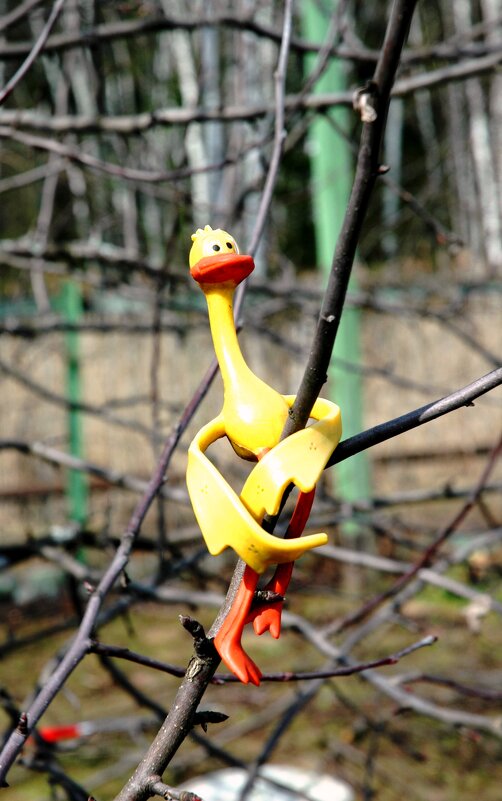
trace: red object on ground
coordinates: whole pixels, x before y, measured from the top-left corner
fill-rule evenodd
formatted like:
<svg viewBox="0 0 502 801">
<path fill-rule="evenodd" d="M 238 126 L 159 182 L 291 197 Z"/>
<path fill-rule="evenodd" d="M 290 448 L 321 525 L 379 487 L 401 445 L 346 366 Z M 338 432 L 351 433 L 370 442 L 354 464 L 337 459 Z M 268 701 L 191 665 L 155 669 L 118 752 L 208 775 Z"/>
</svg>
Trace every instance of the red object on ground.
<svg viewBox="0 0 502 801">
<path fill-rule="evenodd" d="M 82 735 L 81 727 L 79 723 L 75 724 L 55 726 L 49 726 L 40 728 L 38 733 L 46 742 L 53 743 L 77 738 Z"/>
</svg>

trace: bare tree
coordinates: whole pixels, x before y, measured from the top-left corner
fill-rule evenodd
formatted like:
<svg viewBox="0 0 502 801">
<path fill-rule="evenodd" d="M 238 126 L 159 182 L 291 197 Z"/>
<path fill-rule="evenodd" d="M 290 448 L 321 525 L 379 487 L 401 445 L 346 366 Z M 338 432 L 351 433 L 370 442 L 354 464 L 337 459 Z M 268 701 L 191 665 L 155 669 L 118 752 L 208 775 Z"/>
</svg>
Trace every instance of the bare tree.
<svg viewBox="0 0 502 801">
<path fill-rule="evenodd" d="M 350 722 L 354 744 L 302 745 L 307 763 L 321 773 L 335 757 L 366 799 L 388 783 L 376 753 L 388 743 L 414 765 L 422 756 L 402 735 L 396 711 L 407 710 L 439 727 L 497 740 L 502 733 L 492 675 L 448 674 L 427 667 L 420 650 L 437 642 L 437 627 L 409 611 L 434 586 L 465 603 L 464 647 L 471 650 L 488 614 L 502 611 L 493 583 L 476 585 L 500 545 L 500 397 L 493 392 L 502 382 L 496 323 L 500 321 L 499 257 L 502 222 L 497 181 L 496 70 L 502 57 L 492 2 L 473 12 L 468 4 L 432 3 L 421 9 L 408 45 L 415 0 L 394 0 L 383 15 L 343 1 L 326 10 L 326 41 L 311 42 L 299 35 L 296 4 L 248 2 L 95 4 L 82 0 L 2 5 L 0 59 L 4 65 L 0 133 L 4 149 L 0 185 L 6 204 L 0 239 L 2 409 L 3 559 L 5 624 L 0 653 L 9 669 L 0 686 L 6 736 L 0 756 L 0 781 L 15 794 L 17 778 L 42 773 L 60 798 L 87 799 L 93 794 L 121 799 L 196 798 L 174 787 L 198 764 L 239 766 L 248 770 L 244 799 L 266 761 L 287 750 L 294 722 L 314 731 L 319 693 L 329 693 Z M 246 565 L 225 555 L 217 573 L 195 526 L 183 480 L 187 444 L 218 402 L 206 320 L 186 268 L 191 232 L 207 221 L 231 230 L 259 266 L 257 278 L 238 292 L 235 314 L 258 372 L 297 395 L 282 438 L 304 428 L 329 372 L 344 306 L 361 308 L 367 323 L 364 361 L 339 365 L 362 376 L 367 408 L 365 429 L 339 443 L 327 468 L 386 442 L 399 444 L 381 456 L 383 467 L 396 461 L 405 478 L 388 487 L 374 458 L 374 495 L 350 504 L 330 481 L 320 489 L 310 524 L 329 529 L 333 541 L 302 560 L 283 619 L 284 637 L 263 653 L 265 669 L 258 697 L 223 671 L 213 642 L 236 596 Z M 326 285 L 299 270 L 315 263 L 307 135 L 314 118 L 340 105 L 353 109 L 350 130 L 336 131 L 354 151 L 354 179 Z M 53 708 L 96 661 L 123 713 L 90 720 L 60 725 Z M 113 743 L 108 767 L 80 780 L 65 755 L 64 737 L 83 743 L 87 731 L 113 738 L 114 729 L 142 737 L 140 749 Z M 394 96 L 400 104 L 396 178 L 382 161 L 388 110 Z M 425 483 L 409 465 L 447 458 L 470 467 L 459 487 L 432 468 Z M 347 89 L 320 95 L 313 90 L 331 60 L 343 60 L 348 70 Z M 42 643 L 38 679 L 15 686 L 20 660 Z M 173 633 L 175 659 L 157 642 L 148 648 L 148 629 L 157 618 Z M 50 611 L 31 626 L 17 578 L 27 574 L 36 612 L 45 603 Z M 56 608 L 35 587 L 36 565 L 51 566 Z M 244 476 L 223 448 L 214 457 L 237 485 Z M 267 531 L 283 535 L 289 504 L 284 494 L 285 514 L 263 521 Z M 224 723 L 234 702 L 257 713 L 245 721 Z M 390 253 L 383 240 L 390 226 L 394 245 L 382 275 L 370 267 Z M 356 293 L 348 289 L 357 254 L 362 281 Z M 162 612 L 165 606 L 179 608 L 182 629 Z M 130 620 L 141 632 L 119 634 L 118 623 Z M 398 778 L 383 798 L 403 797 Z M 364 531 L 372 546 L 360 551 L 356 531 Z M 246 755 L 237 744 L 248 734 L 254 744 Z M 482 397 L 456 427 L 447 424 Z M 362 680 L 365 696 L 352 691 L 354 674 Z M 68 281 L 78 300 L 72 307 L 65 294 Z M 168 702 L 164 691 L 166 674 L 173 677 Z M 317 55 L 311 73 L 304 59 Z M 406 439 L 415 428 L 423 439 Z"/>
</svg>

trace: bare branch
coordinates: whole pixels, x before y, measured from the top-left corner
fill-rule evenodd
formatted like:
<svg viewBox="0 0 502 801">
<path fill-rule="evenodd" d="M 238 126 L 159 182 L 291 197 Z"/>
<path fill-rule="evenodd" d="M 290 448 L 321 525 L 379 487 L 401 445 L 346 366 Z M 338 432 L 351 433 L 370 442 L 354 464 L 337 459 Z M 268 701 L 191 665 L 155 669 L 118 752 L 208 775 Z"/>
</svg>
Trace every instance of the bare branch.
<svg viewBox="0 0 502 801">
<path fill-rule="evenodd" d="M 131 419 L 126 419 L 119 417 L 104 407 L 84 402 L 76 402 L 46 388 L 18 369 L 0 359 L 0 371 L 28 389 L 36 396 L 43 399 L 49 403 L 68 410 L 76 410 L 100 418 L 109 423 L 142 434 L 150 439 L 163 440 L 162 435 L 155 432 L 147 426 Z"/>
<path fill-rule="evenodd" d="M 63 149 L 61 145 L 53 141 L 39 137 L 30 138 L 19 129 L 60 133 L 89 133 L 96 132 L 132 135 L 147 131 L 155 126 L 187 125 L 194 122 L 198 123 L 252 121 L 274 114 L 275 107 L 268 104 L 252 106 L 247 104 L 242 106 L 227 105 L 220 109 L 200 108 L 164 108 L 135 115 L 113 116 L 93 116 L 63 115 L 52 117 L 27 110 L 5 110 L 0 113 L 0 138 L 11 138 L 28 146 L 52 151 L 91 168 L 99 170 L 131 180 L 146 181 L 177 180 L 193 173 L 193 168 L 183 168 L 169 172 L 153 172 L 126 170 L 122 173 L 117 165 L 111 165 L 93 158 L 75 148 Z M 421 90 L 454 82 L 461 81 L 496 70 L 502 60 L 502 49 L 495 53 L 417 75 L 397 80 L 391 92 L 391 97 L 405 97 Z M 285 95 L 284 108 L 287 112 L 302 109 L 321 113 L 337 106 L 353 107 L 354 92 L 345 91 L 332 93 Z M 222 162 L 200 169 L 204 171 L 220 169 L 227 164 L 234 163 L 229 157 Z"/>
<path fill-rule="evenodd" d="M 338 463 L 357 453 L 453 411 L 466 406 L 472 406 L 474 400 L 502 384 L 502 368 L 494 370 L 463 388 L 439 400 L 419 408 L 413 411 L 354 436 L 340 443 L 327 465 L 328 467 Z"/>
<path fill-rule="evenodd" d="M 31 456 L 41 459 L 49 464 L 87 473 L 107 483 L 138 493 L 145 493 L 149 486 L 149 482 L 93 463 L 46 445 L 41 442 L 30 442 L 18 439 L 0 439 L 0 450 L 12 449 Z M 187 497 L 183 490 L 179 491 L 174 488 L 163 486 L 160 490 L 164 497 L 177 501 L 187 502 Z"/>
<path fill-rule="evenodd" d="M 16 757 L 22 748 L 27 737 L 68 677 L 88 652 L 91 646 L 91 635 L 104 600 L 127 565 L 132 548 L 145 516 L 153 500 L 164 482 L 167 469 L 177 444 L 181 436 L 206 393 L 216 368 L 214 364 L 205 376 L 193 398 L 186 408 L 178 424 L 166 442 L 160 459 L 143 495 L 135 509 L 115 555 L 99 584 L 94 591 L 90 599 L 77 634 L 63 657 L 35 698 L 26 714 L 26 725 L 21 729 L 17 728 L 8 739 L 0 756 L 0 787 L 5 782 L 7 773 Z"/>
<path fill-rule="evenodd" d="M 62 9 L 65 0 L 57 0 L 54 4 L 48 19 L 39 36 L 22 65 L 20 67 L 0 92 L 0 105 L 2 105 L 12 92 L 17 85 L 24 77 L 33 64 L 45 45 L 52 29 Z"/>
<path fill-rule="evenodd" d="M 432 543 L 423 552 L 418 560 L 388 589 L 373 598 L 360 609 L 348 615 L 339 623 L 338 630 L 342 630 L 359 622 L 364 619 L 387 599 L 394 596 L 399 592 L 425 567 L 429 565 L 440 548 L 457 529 L 476 504 L 482 493 L 489 477 L 502 451 L 502 436 L 491 454 L 472 494 L 464 503 L 453 519 L 437 536 Z"/>
<path fill-rule="evenodd" d="M 60 52 L 77 47 L 90 47 L 97 43 L 103 43 L 123 38 L 134 38 L 140 35 L 154 34 L 177 29 L 189 32 L 206 28 L 228 27 L 235 30 L 252 33 L 280 45 L 282 38 L 282 32 L 249 16 L 214 12 L 211 16 L 188 19 L 181 17 L 176 18 L 165 15 L 153 15 L 146 19 L 114 21 L 87 28 L 83 31 L 72 31 L 51 36 L 46 44 L 45 52 Z M 473 25 L 468 35 L 456 35 L 445 41 L 431 46 L 405 50 L 402 59 L 404 63 L 414 64 L 429 60 L 453 60 L 465 55 L 481 55 L 487 52 L 487 46 L 483 43 L 474 43 L 475 39 L 500 24 L 500 16 Z M 330 47 L 330 55 L 337 58 L 363 63 L 376 64 L 379 55 L 378 51 L 361 45 L 354 46 L 342 41 L 339 45 Z M 31 47 L 29 42 L 4 43 L 0 48 L 0 58 L 6 60 L 18 59 L 29 54 Z M 318 44 L 292 36 L 291 49 L 300 53 L 318 53 L 323 48 Z M 39 4 L 43 0 L 26 0 L 21 9 L 16 9 L 4 18 L 8 21 L 4 25 L 0 24 L 0 31 Z"/>
<path fill-rule="evenodd" d="M 74 146 L 58 142 L 53 139 L 45 138 L 0 125 L 0 139 L 10 139 L 31 148 L 35 148 L 52 153 L 60 157 L 97 171 L 122 179 L 137 182 L 154 183 L 171 182 L 184 179 L 192 175 L 196 172 L 206 172 L 210 170 L 217 170 L 228 164 L 232 163 L 228 158 L 217 164 L 199 168 L 181 168 L 177 170 L 166 171 L 162 170 L 143 170 L 106 162 L 101 159 L 87 153 L 83 150 Z"/>
<path fill-rule="evenodd" d="M 3 15 L 0 19 L 0 33 L 19 21 L 30 13 L 34 9 L 46 0 L 25 0 L 21 2 L 8 13 Z"/>
<path fill-rule="evenodd" d="M 357 243 L 360 235 L 370 197 L 379 171 L 379 153 L 384 131 L 391 89 L 415 5 L 415 0 L 397 0 L 392 10 L 381 53 L 372 82 L 366 92 L 371 96 L 376 115 L 375 121 L 364 123 L 353 187 L 334 255 L 328 284 L 320 312 L 319 319 L 310 354 L 295 402 L 283 433 L 283 438 L 305 426 L 312 406 L 325 382 L 345 299 Z"/>
</svg>

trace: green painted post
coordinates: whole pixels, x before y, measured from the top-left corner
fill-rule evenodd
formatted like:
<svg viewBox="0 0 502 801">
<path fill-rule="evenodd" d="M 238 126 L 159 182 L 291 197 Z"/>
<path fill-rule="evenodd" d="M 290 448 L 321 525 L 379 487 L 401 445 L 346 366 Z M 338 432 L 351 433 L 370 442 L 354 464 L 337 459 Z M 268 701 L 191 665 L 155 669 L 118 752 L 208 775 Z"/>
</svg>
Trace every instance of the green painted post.
<svg viewBox="0 0 502 801">
<path fill-rule="evenodd" d="M 68 474 L 67 493 L 70 519 L 81 525 L 85 523 L 87 516 L 88 492 L 87 478 L 84 473 L 76 470 L 69 470 Z M 78 403 L 81 398 L 80 347 L 78 330 L 69 330 L 66 336 L 67 369 L 66 374 L 67 396 L 71 403 Z M 61 296 L 62 313 L 69 324 L 77 324 L 82 315 L 83 308 L 80 288 L 76 282 L 69 280 L 63 284 Z M 71 454 L 81 458 L 83 454 L 83 440 L 81 412 L 71 407 L 68 416 L 68 427 L 69 449 Z"/>
<path fill-rule="evenodd" d="M 311 126 L 309 144 L 311 157 L 313 207 L 316 238 L 317 259 L 327 280 L 337 239 L 340 232 L 351 189 L 353 176 L 353 156 L 344 138 L 337 132 L 336 127 L 347 131 L 349 127 L 349 112 L 345 107 L 339 107 L 328 112 L 335 125 L 319 115 Z M 342 412 L 344 438 L 357 433 L 363 429 L 363 388 L 360 374 L 334 365 L 330 368 L 328 392 L 341 408 Z M 369 466 L 366 454 L 361 453 L 342 463 L 337 468 L 337 484 L 339 496 L 349 502 L 366 498 L 370 496 L 370 481 Z M 339 328 L 334 353 L 334 358 L 356 364 L 360 362 L 360 311 L 346 307 Z M 316 0 L 305 0 L 303 7 L 303 33 L 308 40 L 320 43 L 324 40 L 329 22 Z M 315 92 L 334 92 L 346 89 L 346 78 L 342 62 L 333 59 L 315 86 Z M 356 278 L 352 277 L 349 287 L 353 292 L 357 287 Z M 316 56 L 310 56 L 307 62 L 311 69 L 314 65 Z M 347 533 L 356 532 L 351 525 L 344 529 Z"/>
</svg>

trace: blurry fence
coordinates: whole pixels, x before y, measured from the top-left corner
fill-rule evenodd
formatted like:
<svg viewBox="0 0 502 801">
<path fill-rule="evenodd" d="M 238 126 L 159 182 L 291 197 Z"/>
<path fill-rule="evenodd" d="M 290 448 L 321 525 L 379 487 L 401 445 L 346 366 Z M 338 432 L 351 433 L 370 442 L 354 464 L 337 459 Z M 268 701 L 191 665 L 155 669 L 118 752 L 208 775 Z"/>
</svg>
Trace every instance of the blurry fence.
<svg viewBox="0 0 502 801">
<path fill-rule="evenodd" d="M 82 390 L 83 460 L 133 478 L 148 480 L 164 437 L 173 427 L 213 357 L 207 321 L 198 313 L 181 313 L 179 322 L 188 327 L 183 335 L 173 331 L 152 334 L 152 314 L 107 317 L 107 330 L 98 330 L 103 320 L 95 315 L 84 315 L 79 342 Z M 397 292 L 378 292 L 377 308 L 364 311 L 362 369 L 364 379 L 365 427 L 375 425 L 442 396 L 492 369 L 500 341 L 500 294 L 483 290 L 469 293 L 456 317 L 435 313 L 434 294 L 404 297 Z M 491 447 L 502 422 L 500 390 L 478 400 L 476 413 L 466 408 L 378 447 L 370 453 L 375 495 L 435 487 L 472 485 L 475 459 Z M 68 407 L 65 403 L 66 333 L 57 330 L 31 338 L 3 335 L 0 342 L 2 440 L 43 444 L 64 452 L 68 450 Z M 67 521 L 65 470 L 7 447 L 0 451 L 0 521 L 4 541 L 29 532 L 40 534 L 50 526 Z M 314 313 L 306 320 L 285 304 L 278 313 L 266 314 L 266 306 L 250 300 L 247 316 L 249 322 L 241 336 L 244 352 L 254 370 L 282 392 L 296 391 L 314 322 Z M 131 512 L 137 494 L 90 475 L 89 525 L 118 533 Z M 186 448 L 195 430 L 219 410 L 222 389 L 218 377 L 182 442 L 169 473 L 168 491 L 177 489 L 178 502 L 167 505 L 169 522 L 173 525 L 193 520 L 189 507 L 183 502 Z M 227 450 L 220 449 L 215 458 L 232 458 Z M 111 331 L 113 321 L 129 328 Z"/>
</svg>

